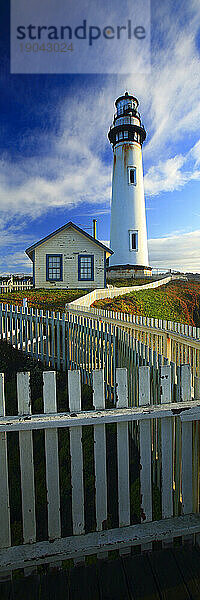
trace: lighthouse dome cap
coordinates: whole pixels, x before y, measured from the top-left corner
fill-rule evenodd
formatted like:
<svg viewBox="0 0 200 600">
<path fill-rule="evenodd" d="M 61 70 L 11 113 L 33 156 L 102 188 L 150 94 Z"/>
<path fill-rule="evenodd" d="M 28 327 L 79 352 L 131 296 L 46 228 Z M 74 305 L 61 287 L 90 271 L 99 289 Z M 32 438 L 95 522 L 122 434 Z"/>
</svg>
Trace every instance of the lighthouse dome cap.
<svg viewBox="0 0 200 600">
<path fill-rule="evenodd" d="M 134 96 L 130 94 L 126 91 L 123 95 L 117 98 L 115 102 L 115 106 L 117 106 L 117 105 L 121 100 L 126 99 L 130 99 L 136 102 L 138 107 L 139 103 L 138 99 Z"/>
</svg>

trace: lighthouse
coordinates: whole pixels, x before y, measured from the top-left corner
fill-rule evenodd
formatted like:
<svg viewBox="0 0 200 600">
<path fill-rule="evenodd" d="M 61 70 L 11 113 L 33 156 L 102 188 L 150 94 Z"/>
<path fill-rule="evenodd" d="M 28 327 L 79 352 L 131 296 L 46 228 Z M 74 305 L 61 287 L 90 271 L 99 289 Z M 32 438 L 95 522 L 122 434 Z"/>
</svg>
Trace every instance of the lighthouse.
<svg viewBox="0 0 200 600">
<path fill-rule="evenodd" d="M 123 275 L 124 278 L 151 275 L 148 258 L 147 236 L 145 206 L 143 176 L 142 151 L 142 146 L 146 137 L 146 133 L 139 114 L 138 109 L 139 102 L 135 97 L 126 92 L 115 101 L 116 110 L 112 125 L 109 130 L 108 137 L 113 149 L 113 167 L 112 190 L 110 246 L 114 252 L 110 260 L 110 263 L 108 276 L 113 279 Z"/>
</svg>

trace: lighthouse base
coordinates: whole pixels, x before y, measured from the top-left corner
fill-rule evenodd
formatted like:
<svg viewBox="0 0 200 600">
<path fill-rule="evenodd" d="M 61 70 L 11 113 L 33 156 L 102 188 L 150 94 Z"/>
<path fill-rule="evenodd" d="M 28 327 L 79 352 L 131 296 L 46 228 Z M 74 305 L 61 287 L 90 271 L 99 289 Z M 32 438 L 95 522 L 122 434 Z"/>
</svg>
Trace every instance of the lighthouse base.
<svg viewBox="0 0 200 600">
<path fill-rule="evenodd" d="M 148 277 L 148 278 L 152 276 L 152 268 L 148 266 L 132 265 L 126 264 L 128 265 L 119 265 L 111 266 L 107 268 L 107 279 L 111 280 L 124 279 L 132 279 Z"/>
</svg>

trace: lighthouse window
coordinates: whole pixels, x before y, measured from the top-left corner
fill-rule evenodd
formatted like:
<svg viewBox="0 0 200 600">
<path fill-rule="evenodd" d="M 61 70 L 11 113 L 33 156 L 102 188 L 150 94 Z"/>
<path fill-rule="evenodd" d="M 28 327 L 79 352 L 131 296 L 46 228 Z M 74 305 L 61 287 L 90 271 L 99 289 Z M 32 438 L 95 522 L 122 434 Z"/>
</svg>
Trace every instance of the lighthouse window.
<svg viewBox="0 0 200 600">
<path fill-rule="evenodd" d="M 93 281 L 94 279 L 94 255 L 79 255 L 78 258 L 78 280 L 81 281 Z"/>
<path fill-rule="evenodd" d="M 137 251 L 138 249 L 138 231 L 129 230 L 129 240 L 130 250 L 133 251 Z"/>
<path fill-rule="evenodd" d="M 124 131 L 124 139 L 127 138 L 128 138 L 128 131 Z"/>
<path fill-rule="evenodd" d="M 116 141 L 118 141 L 118 134 L 116 134 Z"/>
<path fill-rule="evenodd" d="M 128 181 L 129 185 L 136 185 L 136 167 L 128 167 Z"/>
<path fill-rule="evenodd" d="M 123 139 L 123 132 L 119 132 L 119 140 Z"/>
</svg>

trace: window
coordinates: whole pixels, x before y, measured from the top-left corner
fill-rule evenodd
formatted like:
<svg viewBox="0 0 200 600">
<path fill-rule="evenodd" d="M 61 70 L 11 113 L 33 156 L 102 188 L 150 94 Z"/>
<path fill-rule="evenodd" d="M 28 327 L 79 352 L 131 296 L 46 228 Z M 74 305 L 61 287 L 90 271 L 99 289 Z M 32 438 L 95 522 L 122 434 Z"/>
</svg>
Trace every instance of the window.
<svg viewBox="0 0 200 600">
<path fill-rule="evenodd" d="M 118 134 L 116 134 L 116 141 L 118 141 Z"/>
<path fill-rule="evenodd" d="M 119 132 L 119 140 L 123 139 L 123 132 Z"/>
<path fill-rule="evenodd" d="M 78 258 L 78 280 L 81 281 L 93 281 L 94 279 L 94 255 L 79 255 Z"/>
<path fill-rule="evenodd" d="M 124 131 L 124 139 L 127 138 L 128 138 L 128 131 Z"/>
<path fill-rule="evenodd" d="M 49 281 L 60 281 L 63 279 L 62 274 L 62 255 L 60 254 L 49 254 L 51 255 L 46 255 L 46 280 Z"/>
<path fill-rule="evenodd" d="M 138 231 L 134 230 L 130 230 L 129 233 L 129 247 L 131 251 L 137 251 L 138 249 Z"/>
<path fill-rule="evenodd" d="M 131 185 L 136 185 L 136 167 L 128 167 L 128 184 Z"/>
</svg>

